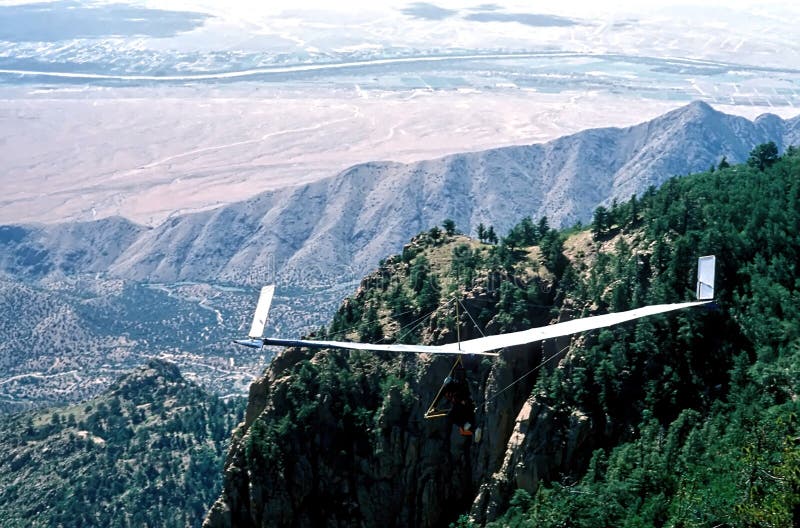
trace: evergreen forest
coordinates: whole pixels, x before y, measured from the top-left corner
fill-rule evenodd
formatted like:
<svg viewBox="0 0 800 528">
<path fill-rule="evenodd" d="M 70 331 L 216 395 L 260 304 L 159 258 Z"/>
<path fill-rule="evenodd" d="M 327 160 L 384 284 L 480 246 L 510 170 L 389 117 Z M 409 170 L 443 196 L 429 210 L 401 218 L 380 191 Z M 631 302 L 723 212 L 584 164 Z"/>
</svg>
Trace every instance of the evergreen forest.
<svg viewBox="0 0 800 528">
<path fill-rule="evenodd" d="M 223 458 L 232 428 L 242 419 L 244 408 L 243 397 L 226 401 L 211 395 L 182 377 L 176 366 L 159 360 L 152 361 L 126 375 L 100 396 L 77 405 L 30 411 L 3 417 L 0 426 L 0 526 L 11 528 L 36 526 L 69 527 L 175 527 L 198 526 L 220 489 Z"/>
<path fill-rule="evenodd" d="M 439 344 L 579 317 L 693 299 L 697 257 L 712 254 L 718 257 L 715 304 L 649 318 L 574 337 L 564 345 L 528 348 L 537 359 L 517 366 L 523 356 L 504 352 L 495 363 L 485 359 L 477 368 L 479 420 L 489 423 L 498 405 L 490 383 L 503 368 L 520 382 L 509 392 L 548 410 L 549 427 L 566 438 L 575 419 L 590 425 L 584 441 L 567 456 L 552 457 L 541 474 L 506 493 L 504 509 L 493 519 L 481 519 L 472 508 L 474 488 L 447 488 L 452 495 L 440 517 L 458 528 L 485 523 L 496 527 L 800 526 L 800 277 L 800 154 L 792 146 L 782 155 L 768 145 L 755 148 L 747 164 L 729 165 L 725 160 L 705 172 L 672 179 L 660 188 L 595 210 L 591 225 L 556 231 L 545 218 L 524 220 L 500 238 L 492 226 L 477 225 L 478 241 L 460 234 L 451 220 L 418 235 L 400 254 L 386 259 L 342 305 L 329 326 L 313 336 L 352 340 Z M 296 349 L 279 356 L 272 368 L 285 375 L 269 388 L 272 403 L 247 432 L 238 430 L 233 441 L 244 442 L 243 462 L 268 505 L 270 488 L 297 472 L 298 461 L 322 474 L 322 464 L 345 469 L 372 457 L 386 456 L 398 427 L 410 434 L 433 434 L 413 418 L 436 388 L 424 359 L 359 353 L 317 353 Z M 352 489 L 330 497 L 321 479 L 301 496 L 315 499 L 322 520 L 373 515 L 357 508 Z M 318 452 L 324 443 L 330 459 L 323 462 Z"/>
</svg>

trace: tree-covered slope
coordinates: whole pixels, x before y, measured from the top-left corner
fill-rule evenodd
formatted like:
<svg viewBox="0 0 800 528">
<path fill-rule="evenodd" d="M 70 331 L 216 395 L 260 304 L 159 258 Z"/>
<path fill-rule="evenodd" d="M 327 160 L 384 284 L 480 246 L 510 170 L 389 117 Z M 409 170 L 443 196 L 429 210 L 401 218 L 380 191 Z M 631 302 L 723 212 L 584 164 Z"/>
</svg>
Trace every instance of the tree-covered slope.
<svg viewBox="0 0 800 528">
<path fill-rule="evenodd" d="M 782 157 L 757 149 L 750 163 L 678 178 L 627 202 L 596 210 L 591 227 L 562 232 L 549 229 L 546 219 L 522 221 L 494 245 L 434 229 L 415 238 L 400 255 L 386 259 L 345 302 L 324 334 L 353 339 L 440 343 L 523 328 L 577 317 L 693 298 L 696 257 L 717 254 L 717 306 L 652 317 L 597 332 L 505 350 L 494 360 L 464 359 L 485 440 L 478 444 L 457 435 L 446 422 L 421 418 L 452 365 L 447 358 L 290 349 L 279 354 L 251 391 L 246 420 L 235 432 L 226 468 L 224 491 L 205 521 L 207 526 L 446 526 L 450 523 L 509 526 L 793 526 L 800 502 L 800 429 L 797 424 L 800 357 L 800 278 L 797 273 L 800 224 L 800 157 L 793 148 Z M 482 225 L 483 240 L 494 240 Z"/>
<path fill-rule="evenodd" d="M 246 420 L 235 432 L 226 467 L 226 488 L 206 522 L 210 526 L 435 526 L 457 518 L 473 502 L 477 474 L 486 474 L 488 461 L 474 461 L 477 451 L 442 420 L 424 420 L 422 416 L 452 365 L 452 357 L 438 357 L 289 349 L 277 355 L 263 377 L 251 386 Z M 385 260 L 379 270 L 364 279 L 357 293 L 345 301 L 329 328 L 319 331 L 329 336 L 365 340 L 440 343 L 455 340 L 456 306 L 446 300 L 449 291 L 457 291 L 477 268 L 475 260 L 502 263 L 506 250 L 434 229 L 415 238 L 402 254 Z M 498 288 L 481 286 L 463 300 L 476 319 L 490 331 L 526 324 L 498 308 Z M 481 445 L 492 459 L 501 458 L 519 399 L 524 398 L 526 383 L 520 389 L 507 391 L 497 402 L 508 407 L 500 414 L 485 417 L 492 432 Z M 483 383 L 496 387 L 510 382 L 538 361 L 539 352 L 522 356 L 512 364 L 472 361 L 466 367 Z M 541 291 L 543 308 L 538 309 L 533 319 L 544 324 L 549 318 L 552 274 L 531 257 L 517 266 L 532 291 Z M 515 304 L 503 272 L 488 276 L 483 268 L 480 275 L 503 290 L 500 303 Z M 474 331 L 464 326 L 464 337 Z"/>
<path fill-rule="evenodd" d="M 573 473 L 564 473 L 538 489 L 518 490 L 509 511 L 494 526 L 797 526 L 800 522 L 800 401 L 800 277 L 797 269 L 800 246 L 800 157 L 793 148 L 781 160 L 764 163 L 757 148 L 749 164 L 671 181 L 658 192 L 607 212 L 604 225 L 594 233 L 603 237 L 608 225 L 627 230 L 641 222 L 644 246 L 630 247 L 619 241 L 613 255 L 597 259 L 586 283 L 573 291 L 578 299 L 620 308 L 682 296 L 681 276 L 689 271 L 692 256 L 711 252 L 718 256 L 718 309 L 699 318 L 681 317 L 669 332 L 655 332 L 648 321 L 640 322 L 633 332 L 623 328 L 601 332 L 595 344 L 576 351 L 563 373 L 544 376 L 539 381 L 566 410 L 586 412 L 595 419 L 622 417 L 635 410 L 634 419 L 621 422 L 631 429 L 595 451 L 588 465 Z"/>
<path fill-rule="evenodd" d="M 175 365 L 155 360 L 122 378 L 99 397 L 71 407 L 58 407 L 3 417 L 0 423 L 0 525 L 5 527 L 52 526 L 103 526 L 196 526 L 220 488 L 219 472 L 230 429 L 241 417 L 242 401 L 224 402 L 183 379 Z"/>
</svg>

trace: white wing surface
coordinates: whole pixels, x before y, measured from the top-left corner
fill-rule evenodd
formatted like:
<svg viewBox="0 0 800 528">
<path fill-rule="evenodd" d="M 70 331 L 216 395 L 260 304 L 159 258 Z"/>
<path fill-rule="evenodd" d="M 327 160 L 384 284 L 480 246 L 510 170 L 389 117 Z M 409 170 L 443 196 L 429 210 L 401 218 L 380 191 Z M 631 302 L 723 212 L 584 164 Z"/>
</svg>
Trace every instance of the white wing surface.
<svg viewBox="0 0 800 528">
<path fill-rule="evenodd" d="M 402 353 L 455 354 L 461 352 L 448 350 L 441 346 L 414 345 L 408 344 L 378 344 L 338 341 L 296 340 L 266 338 L 262 340 L 264 345 L 291 346 L 295 346 L 313 348 L 332 348 L 369 351 L 379 351 Z M 499 354 L 486 351 L 472 352 L 479 355 L 496 356 Z"/>
<path fill-rule="evenodd" d="M 480 338 L 438 346 L 433 346 L 402 344 L 378 344 L 337 341 L 327 341 L 269 338 L 262 337 L 275 287 L 271 284 L 262 288 L 248 339 L 234 340 L 235 343 L 252 348 L 258 348 L 265 345 L 306 347 L 311 348 L 329 348 L 406 353 L 453 354 L 471 354 L 497 356 L 496 350 L 603 328 L 644 317 L 714 302 L 715 257 L 711 255 L 702 257 L 698 260 L 697 301 L 648 306 L 627 311 L 583 318 L 522 331 Z"/>
<path fill-rule="evenodd" d="M 260 294 L 249 334 L 248 334 L 250 338 L 261 338 L 264 330 L 275 289 L 275 284 L 262 287 Z"/>
<path fill-rule="evenodd" d="M 708 300 L 714 298 L 715 270 L 715 255 L 700 257 L 698 260 L 697 285 L 696 297 L 701 300 Z"/>
<path fill-rule="evenodd" d="M 291 340 L 267 338 L 263 339 L 263 345 L 294 346 L 317 348 L 335 348 L 359 350 L 416 353 L 498 355 L 491 351 L 602 328 L 648 316 L 709 303 L 710 301 L 695 301 L 690 302 L 656 305 L 639 308 L 627 311 L 583 318 L 522 331 L 474 339 L 445 345 L 435 346 L 396 344 L 374 344 L 337 341 Z"/>
<path fill-rule="evenodd" d="M 466 353 L 471 354 L 535 342 L 606 327 L 648 316 L 704 304 L 709 301 L 698 302 L 689 302 L 648 306 L 627 311 L 583 318 L 517 332 L 485 337 L 461 342 L 442 346 L 441 349 L 455 353 Z"/>
</svg>

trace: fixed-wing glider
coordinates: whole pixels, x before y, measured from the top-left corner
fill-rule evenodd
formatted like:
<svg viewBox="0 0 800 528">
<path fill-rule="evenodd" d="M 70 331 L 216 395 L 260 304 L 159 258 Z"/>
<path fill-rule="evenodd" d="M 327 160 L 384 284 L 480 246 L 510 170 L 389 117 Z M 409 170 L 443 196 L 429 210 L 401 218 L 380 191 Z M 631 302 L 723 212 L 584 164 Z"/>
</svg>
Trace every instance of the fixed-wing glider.
<svg viewBox="0 0 800 528">
<path fill-rule="evenodd" d="M 274 293 L 275 285 L 270 285 L 262 288 L 248 338 L 234 340 L 235 343 L 252 348 L 259 348 L 272 345 L 288 347 L 327 348 L 405 353 L 446 354 L 465 354 L 497 356 L 497 350 L 611 326 L 644 317 L 705 304 L 712 303 L 714 298 L 715 257 L 711 255 L 698 258 L 697 301 L 647 306 L 626 311 L 587 317 L 521 331 L 478 338 L 442 345 L 382 344 L 321 340 L 288 339 L 263 337 L 263 332 Z"/>
</svg>

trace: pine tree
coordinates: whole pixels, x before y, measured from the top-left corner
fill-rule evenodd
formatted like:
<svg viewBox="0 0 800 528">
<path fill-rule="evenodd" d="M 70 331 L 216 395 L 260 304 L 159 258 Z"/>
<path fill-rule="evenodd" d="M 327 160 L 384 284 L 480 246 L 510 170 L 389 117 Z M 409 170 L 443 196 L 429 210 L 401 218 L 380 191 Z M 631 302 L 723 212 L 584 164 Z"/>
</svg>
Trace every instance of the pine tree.
<svg viewBox="0 0 800 528">
<path fill-rule="evenodd" d="M 441 290 L 438 280 L 435 275 L 430 275 L 427 280 L 424 281 L 417 297 L 418 307 L 418 312 L 421 314 L 426 314 L 435 310 L 438 306 L 440 298 Z"/>
<path fill-rule="evenodd" d="M 477 236 L 480 242 L 485 242 L 486 240 L 487 234 L 486 229 L 483 223 L 479 223 L 477 229 Z"/>
<path fill-rule="evenodd" d="M 489 226 L 486 235 L 486 239 L 488 243 L 493 244 L 497 244 L 499 240 L 497 235 L 496 234 L 494 229 L 493 226 Z"/>
<path fill-rule="evenodd" d="M 763 172 L 767 168 L 773 165 L 777 161 L 779 157 L 777 145 L 771 141 L 770 142 L 758 145 L 750 152 L 747 164 Z"/>
<path fill-rule="evenodd" d="M 414 292 L 419 293 L 422 289 L 430 274 L 430 265 L 425 255 L 418 255 L 412 262 L 409 274 L 409 278 L 411 287 Z"/>
<path fill-rule="evenodd" d="M 363 319 L 359 327 L 359 338 L 361 342 L 377 343 L 382 340 L 384 336 L 382 327 L 379 321 L 377 309 L 373 303 L 366 311 Z"/>
<path fill-rule="evenodd" d="M 609 214 L 607 209 L 601 205 L 596 208 L 593 215 L 592 234 L 593 239 L 597 241 L 603 237 L 607 232 L 610 226 L 609 223 Z"/>
<path fill-rule="evenodd" d="M 542 216 L 539 221 L 537 226 L 538 236 L 540 239 L 548 234 L 550 230 L 549 222 L 547 216 Z"/>
</svg>

